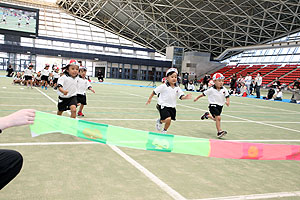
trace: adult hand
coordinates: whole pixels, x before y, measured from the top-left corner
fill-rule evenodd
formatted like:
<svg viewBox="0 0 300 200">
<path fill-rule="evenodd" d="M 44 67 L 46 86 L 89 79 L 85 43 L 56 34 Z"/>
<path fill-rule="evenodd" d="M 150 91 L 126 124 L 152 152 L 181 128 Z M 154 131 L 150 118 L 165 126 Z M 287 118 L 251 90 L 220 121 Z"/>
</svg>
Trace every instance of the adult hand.
<svg viewBox="0 0 300 200">
<path fill-rule="evenodd" d="M 11 127 L 25 125 L 32 124 L 34 123 L 35 115 L 35 110 L 31 109 L 22 109 L 7 116 L 2 118 L 0 121 L 1 121 L 0 126 L 3 129 Z"/>
</svg>

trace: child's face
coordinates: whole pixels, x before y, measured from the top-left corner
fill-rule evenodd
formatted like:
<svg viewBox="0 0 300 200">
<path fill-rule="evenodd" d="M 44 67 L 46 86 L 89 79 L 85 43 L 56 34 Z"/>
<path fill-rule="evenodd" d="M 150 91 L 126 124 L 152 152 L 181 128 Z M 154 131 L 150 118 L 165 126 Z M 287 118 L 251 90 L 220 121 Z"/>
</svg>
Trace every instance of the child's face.
<svg viewBox="0 0 300 200">
<path fill-rule="evenodd" d="M 80 76 L 85 77 L 86 76 L 86 72 L 88 71 L 84 70 L 80 70 L 79 72 Z"/>
<path fill-rule="evenodd" d="M 72 65 L 68 67 L 70 68 L 67 69 L 67 72 L 71 75 L 69 76 L 76 77 L 78 74 L 79 67 L 76 65 Z"/>
<path fill-rule="evenodd" d="M 176 84 L 177 80 L 177 74 L 175 73 L 172 74 L 167 77 L 168 82 L 173 85 Z"/>
<path fill-rule="evenodd" d="M 224 79 L 218 79 L 214 81 L 216 88 L 221 88 L 224 84 Z"/>
</svg>

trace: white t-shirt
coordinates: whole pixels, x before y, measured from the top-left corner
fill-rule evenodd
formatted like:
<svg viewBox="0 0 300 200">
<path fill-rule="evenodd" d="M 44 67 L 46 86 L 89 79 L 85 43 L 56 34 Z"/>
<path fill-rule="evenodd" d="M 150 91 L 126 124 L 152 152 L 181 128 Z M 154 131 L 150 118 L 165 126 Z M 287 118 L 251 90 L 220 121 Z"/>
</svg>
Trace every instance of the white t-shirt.
<svg viewBox="0 0 300 200">
<path fill-rule="evenodd" d="M 85 94 L 87 89 L 90 87 L 91 87 L 91 86 L 90 82 L 86 79 L 84 79 L 80 77 L 79 76 L 78 83 L 78 94 L 82 94 L 83 95 Z"/>
<path fill-rule="evenodd" d="M 58 95 L 63 98 L 67 98 L 78 95 L 77 94 L 78 84 L 78 76 L 77 76 L 74 78 L 68 75 L 65 74 L 59 78 L 57 84 L 58 86 L 62 86 L 63 89 L 68 91 L 68 93 L 69 94 L 65 95 L 58 90 L 57 91 Z"/>
<path fill-rule="evenodd" d="M 246 85 L 250 85 L 252 81 L 252 77 L 250 76 L 246 76 L 245 79 L 245 83 Z"/>
<path fill-rule="evenodd" d="M 42 70 L 41 71 L 41 76 L 49 76 L 50 72 L 49 70 L 44 69 Z"/>
<path fill-rule="evenodd" d="M 60 74 L 54 71 L 55 72 L 52 72 L 54 80 L 56 78 L 58 78 L 60 77 Z"/>
<path fill-rule="evenodd" d="M 195 90 L 195 86 L 193 84 L 189 84 L 188 82 L 188 90 L 196 91 Z"/>
<path fill-rule="evenodd" d="M 32 68 L 31 70 L 28 68 L 27 67 L 24 71 L 24 76 L 33 76 L 34 72 L 34 71 Z"/>
<path fill-rule="evenodd" d="M 262 77 L 260 76 L 261 77 L 257 77 L 256 76 L 255 81 L 257 85 L 257 86 L 261 86 L 262 82 Z"/>
<path fill-rule="evenodd" d="M 184 93 L 179 86 L 174 87 L 173 89 L 167 81 L 166 83 L 161 85 L 154 89 L 154 93 L 158 95 L 158 104 L 161 105 L 162 109 L 164 107 L 170 107 L 175 108 L 176 106 L 176 100 L 182 96 L 184 96 Z"/>
<path fill-rule="evenodd" d="M 213 86 L 207 90 L 203 92 L 204 95 L 208 97 L 209 104 L 216 104 L 222 106 L 224 105 L 225 101 L 225 99 L 229 97 L 229 95 L 228 91 L 224 86 L 218 91 L 215 86 Z"/>
</svg>

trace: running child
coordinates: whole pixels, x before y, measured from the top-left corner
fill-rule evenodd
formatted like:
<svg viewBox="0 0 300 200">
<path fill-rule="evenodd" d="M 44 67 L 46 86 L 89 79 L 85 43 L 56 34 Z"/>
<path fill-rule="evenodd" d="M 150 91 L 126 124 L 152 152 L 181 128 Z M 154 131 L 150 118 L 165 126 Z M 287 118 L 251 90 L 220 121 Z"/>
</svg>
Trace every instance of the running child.
<svg viewBox="0 0 300 200">
<path fill-rule="evenodd" d="M 58 102 L 58 108 L 57 115 L 62 115 L 63 111 L 70 110 L 71 112 L 71 118 L 76 118 L 77 95 L 78 79 L 78 73 L 79 67 L 76 61 L 75 60 L 71 60 L 69 64 L 65 67 L 65 70 L 62 76 L 59 78 L 57 83 L 59 99 Z"/>
<path fill-rule="evenodd" d="M 34 73 L 33 67 L 35 67 L 31 64 L 29 64 L 28 69 L 27 67 L 24 71 L 24 75 L 25 83 L 28 89 L 29 88 L 29 84 L 28 86 L 29 82 L 31 87 L 33 90 L 32 84 L 32 80 Z"/>
<path fill-rule="evenodd" d="M 49 64 L 46 64 L 43 70 L 41 70 L 41 87 L 43 90 L 44 86 L 46 91 L 47 89 L 48 81 L 50 72 L 49 69 Z"/>
<path fill-rule="evenodd" d="M 82 112 L 84 105 L 87 105 L 86 96 L 86 90 L 91 90 L 94 94 L 95 92 L 92 87 L 90 83 L 86 77 L 87 68 L 85 67 L 80 67 L 79 72 L 78 88 L 77 99 L 77 103 L 80 104 L 79 110 L 77 114 L 78 116 L 82 116 L 83 118 L 84 114 Z"/>
<path fill-rule="evenodd" d="M 220 138 L 227 134 L 227 131 L 223 131 L 221 128 L 221 115 L 224 102 L 228 107 L 230 103 L 228 90 L 223 86 L 224 84 L 224 77 L 221 73 L 217 73 L 213 75 L 214 86 L 213 86 L 194 99 L 194 103 L 195 102 L 200 98 L 204 96 L 208 97 L 209 104 L 209 108 L 210 114 L 209 112 L 205 112 L 205 114 L 201 117 L 201 121 L 202 120 L 210 118 L 216 122 L 217 133 L 217 137 Z"/>
<path fill-rule="evenodd" d="M 177 98 L 181 99 L 182 100 L 187 99 L 191 99 L 192 95 L 191 94 L 185 95 L 181 89 L 177 84 L 177 80 L 178 72 L 176 68 L 169 68 L 166 73 L 167 79 L 166 83 L 161 85 L 154 89 L 147 102 L 146 101 L 146 105 L 150 104 L 152 99 L 154 95 L 158 95 L 158 102 L 157 106 L 156 106 L 160 114 L 160 118 L 156 120 L 156 129 L 161 132 L 162 127 L 162 123 L 165 123 L 164 128 L 162 131 L 163 134 L 166 134 L 169 127 L 171 123 L 171 120 L 176 120 L 176 102 Z"/>
<path fill-rule="evenodd" d="M 59 77 L 60 77 L 59 69 L 57 66 L 52 73 L 53 75 L 53 86 L 55 91 L 57 88 L 57 82 Z"/>
</svg>

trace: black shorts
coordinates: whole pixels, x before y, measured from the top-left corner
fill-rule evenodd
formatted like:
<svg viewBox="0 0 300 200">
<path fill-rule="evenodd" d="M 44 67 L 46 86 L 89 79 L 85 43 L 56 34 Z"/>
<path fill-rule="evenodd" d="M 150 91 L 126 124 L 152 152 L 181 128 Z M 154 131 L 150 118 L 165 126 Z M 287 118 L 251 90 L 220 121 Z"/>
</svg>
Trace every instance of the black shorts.
<svg viewBox="0 0 300 200">
<path fill-rule="evenodd" d="M 77 102 L 83 105 L 87 105 L 86 100 L 86 95 L 78 94 L 77 95 Z"/>
<path fill-rule="evenodd" d="M 58 80 L 58 78 L 54 78 L 53 80 L 53 84 L 56 84 Z"/>
<path fill-rule="evenodd" d="M 209 106 L 209 110 L 211 114 L 213 117 L 218 116 L 220 116 L 221 115 L 223 106 L 222 106 L 215 104 L 210 104 Z"/>
<path fill-rule="evenodd" d="M 58 99 L 59 97 L 58 104 L 58 109 L 59 111 L 63 111 L 70 110 L 70 106 L 75 105 L 77 108 L 77 96 L 73 96 L 69 98 L 63 98 L 59 96 Z"/>
<path fill-rule="evenodd" d="M 25 81 L 30 80 L 32 80 L 32 76 L 25 75 L 25 77 L 24 75 Z"/>
<path fill-rule="evenodd" d="M 161 120 L 165 120 L 166 118 L 171 117 L 171 119 L 175 121 L 176 119 L 176 109 L 171 107 L 164 107 L 162 110 L 161 107 L 158 103 L 156 107 L 157 108 L 160 114 L 160 118 Z"/>
<path fill-rule="evenodd" d="M 43 75 L 42 77 L 41 75 L 41 80 L 49 82 L 48 81 L 48 77 L 50 76 L 47 76 Z"/>
</svg>

